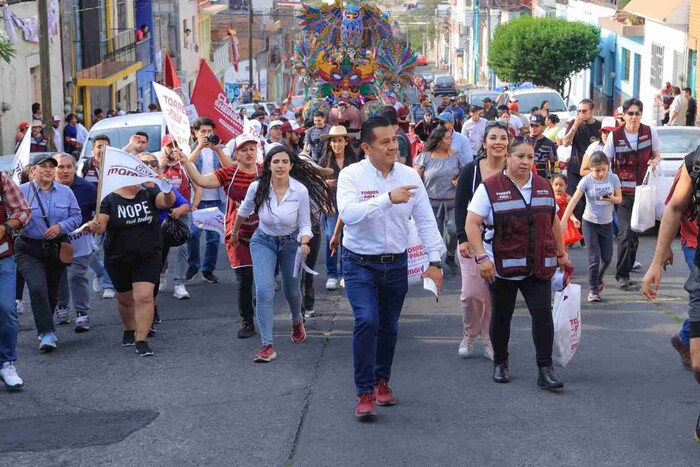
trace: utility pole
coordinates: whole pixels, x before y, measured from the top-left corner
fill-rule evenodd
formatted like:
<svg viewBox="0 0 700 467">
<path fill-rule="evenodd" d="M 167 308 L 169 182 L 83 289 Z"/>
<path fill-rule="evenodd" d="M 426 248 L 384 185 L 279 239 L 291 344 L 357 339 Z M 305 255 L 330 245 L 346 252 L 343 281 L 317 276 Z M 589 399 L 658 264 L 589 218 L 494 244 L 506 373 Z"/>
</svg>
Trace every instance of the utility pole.
<svg viewBox="0 0 700 467">
<path fill-rule="evenodd" d="M 48 122 L 46 125 L 49 140 L 53 145 L 53 133 L 52 116 L 51 81 L 49 37 L 48 16 L 48 0 L 37 0 L 38 13 L 40 69 L 41 77 L 41 105 L 44 122 Z"/>
<path fill-rule="evenodd" d="M 249 12 L 249 25 L 248 38 L 249 42 L 248 46 L 249 62 L 249 82 L 250 102 L 252 102 L 253 84 L 253 17 L 254 19 L 253 11 L 252 0 L 249 0 L 248 4 Z"/>
</svg>

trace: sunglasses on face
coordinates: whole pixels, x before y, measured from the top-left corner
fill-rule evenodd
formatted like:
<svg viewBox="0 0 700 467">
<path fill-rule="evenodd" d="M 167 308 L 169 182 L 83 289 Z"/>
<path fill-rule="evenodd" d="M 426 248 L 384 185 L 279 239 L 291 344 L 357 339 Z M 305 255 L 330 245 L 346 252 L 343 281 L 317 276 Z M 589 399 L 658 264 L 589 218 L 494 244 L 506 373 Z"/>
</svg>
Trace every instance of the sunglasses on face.
<svg viewBox="0 0 700 467">
<path fill-rule="evenodd" d="M 159 165 L 158 161 L 154 160 L 150 160 L 148 161 L 144 161 L 146 164 L 152 167 L 157 167 Z"/>
<path fill-rule="evenodd" d="M 625 115 L 632 117 L 640 117 L 642 114 L 642 112 L 638 111 L 629 111 L 625 113 L 627 114 Z"/>
</svg>

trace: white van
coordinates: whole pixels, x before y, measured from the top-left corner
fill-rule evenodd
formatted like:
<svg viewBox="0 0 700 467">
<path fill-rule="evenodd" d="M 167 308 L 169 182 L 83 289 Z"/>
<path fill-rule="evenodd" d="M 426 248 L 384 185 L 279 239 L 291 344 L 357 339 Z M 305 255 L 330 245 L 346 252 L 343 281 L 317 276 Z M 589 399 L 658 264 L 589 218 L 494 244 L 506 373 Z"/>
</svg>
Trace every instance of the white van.
<svg viewBox="0 0 700 467">
<path fill-rule="evenodd" d="M 161 148 L 161 143 L 162 137 L 166 132 L 166 127 L 162 112 L 149 112 L 145 113 L 130 114 L 103 119 L 93 125 L 88 134 L 88 138 L 82 149 L 78 163 L 79 169 L 84 160 L 92 157 L 92 144 L 93 140 L 96 135 L 105 135 L 109 137 L 111 146 L 120 149 L 127 145 L 131 136 L 138 132 L 144 132 L 149 135 L 148 142 L 147 151 L 152 153 L 158 156 Z"/>
<path fill-rule="evenodd" d="M 501 96 L 496 105 L 507 105 L 510 99 L 514 98 L 518 99 L 519 112 L 529 117 L 533 107 L 540 107 L 544 101 L 548 101 L 550 105 L 550 113 L 557 114 L 562 125 L 566 124 L 570 118 L 576 117 L 576 105 L 572 105 L 567 108 L 564 100 L 556 90 L 550 88 L 538 87 L 532 88 L 522 88 L 505 91 Z"/>
</svg>

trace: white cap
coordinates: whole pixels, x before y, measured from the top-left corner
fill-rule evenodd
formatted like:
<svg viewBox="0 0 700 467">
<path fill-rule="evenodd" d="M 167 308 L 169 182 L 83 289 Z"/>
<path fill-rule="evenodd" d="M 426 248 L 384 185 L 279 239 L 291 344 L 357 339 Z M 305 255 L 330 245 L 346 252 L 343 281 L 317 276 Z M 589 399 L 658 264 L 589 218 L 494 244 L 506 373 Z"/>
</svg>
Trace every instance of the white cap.
<svg viewBox="0 0 700 467">
<path fill-rule="evenodd" d="M 243 145 L 249 142 L 258 143 L 258 139 L 253 136 L 253 135 L 247 133 L 243 133 L 236 137 L 235 140 L 235 147 L 236 151 L 238 149 Z"/>
<path fill-rule="evenodd" d="M 275 127 L 283 125 L 283 122 L 280 120 L 274 120 L 269 123 L 268 128 L 271 129 Z"/>
</svg>

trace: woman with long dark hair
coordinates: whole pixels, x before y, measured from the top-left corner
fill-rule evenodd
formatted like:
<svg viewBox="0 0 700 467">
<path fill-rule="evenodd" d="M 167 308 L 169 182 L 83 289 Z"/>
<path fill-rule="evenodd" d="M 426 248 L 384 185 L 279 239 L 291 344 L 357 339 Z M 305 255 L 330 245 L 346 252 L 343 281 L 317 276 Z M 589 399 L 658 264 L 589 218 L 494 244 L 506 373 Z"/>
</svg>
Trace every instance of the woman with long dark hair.
<svg viewBox="0 0 700 467">
<path fill-rule="evenodd" d="M 344 168 L 358 161 L 357 156 L 350 143 L 350 138 L 356 136 L 352 133 L 348 133 L 344 127 L 334 126 L 327 135 L 322 135 L 321 138 L 327 140 L 326 150 L 320 160 L 319 166 L 333 170 L 333 175 L 328 177 L 326 182 L 335 194 L 337 187 L 337 181 L 340 171 Z M 330 248 L 330 243 L 335 232 L 338 221 L 337 205 L 331 214 L 323 213 L 321 219 L 326 239 L 326 261 L 327 275 L 326 290 L 336 290 L 342 282 L 342 262 L 339 270 L 338 265 L 339 251 L 335 251 Z"/>
<path fill-rule="evenodd" d="M 272 335 L 274 315 L 273 311 L 275 267 L 278 263 L 282 275 L 283 291 L 289 305 L 292 321 L 291 342 L 302 343 L 306 337 L 301 309 L 300 275 L 294 271 L 297 249 L 304 258 L 310 253 L 311 225 L 311 202 L 325 211 L 333 210 L 333 194 L 320 173 L 308 162 L 299 157 L 286 147 L 281 146 L 271 149 L 265 158 L 262 175 L 251 184 L 239 209 L 230 237 L 230 243 L 235 247 L 239 242 L 239 230 L 249 215 L 258 214 L 259 224 L 250 241 L 257 304 L 256 318 L 261 337 L 262 347 L 255 358 L 254 362 L 268 362 L 276 358 Z"/>
<path fill-rule="evenodd" d="M 544 100 L 541 104 L 539 108 L 539 114 L 546 118 L 549 114 L 550 103 L 548 100 Z"/>
<path fill-rule="evenodd" d="M 414 167 L 424 182 L 437 223 L 440 235 L 445 237 L 445 230 L 447 235 L 447 251 L 446 264 L 453 272 L 457 272 L 458 268 L 454 257 L 457 245 L 457 239 L 454 221 L 455 198 L 457 181 L 461 171 L 469 162 L 466 157 L 451 147 L 452 141 L 451 131 L 441 124 L 431 134 L 426 143 L 424 150 L 414 162 Z"/>
</svg>

